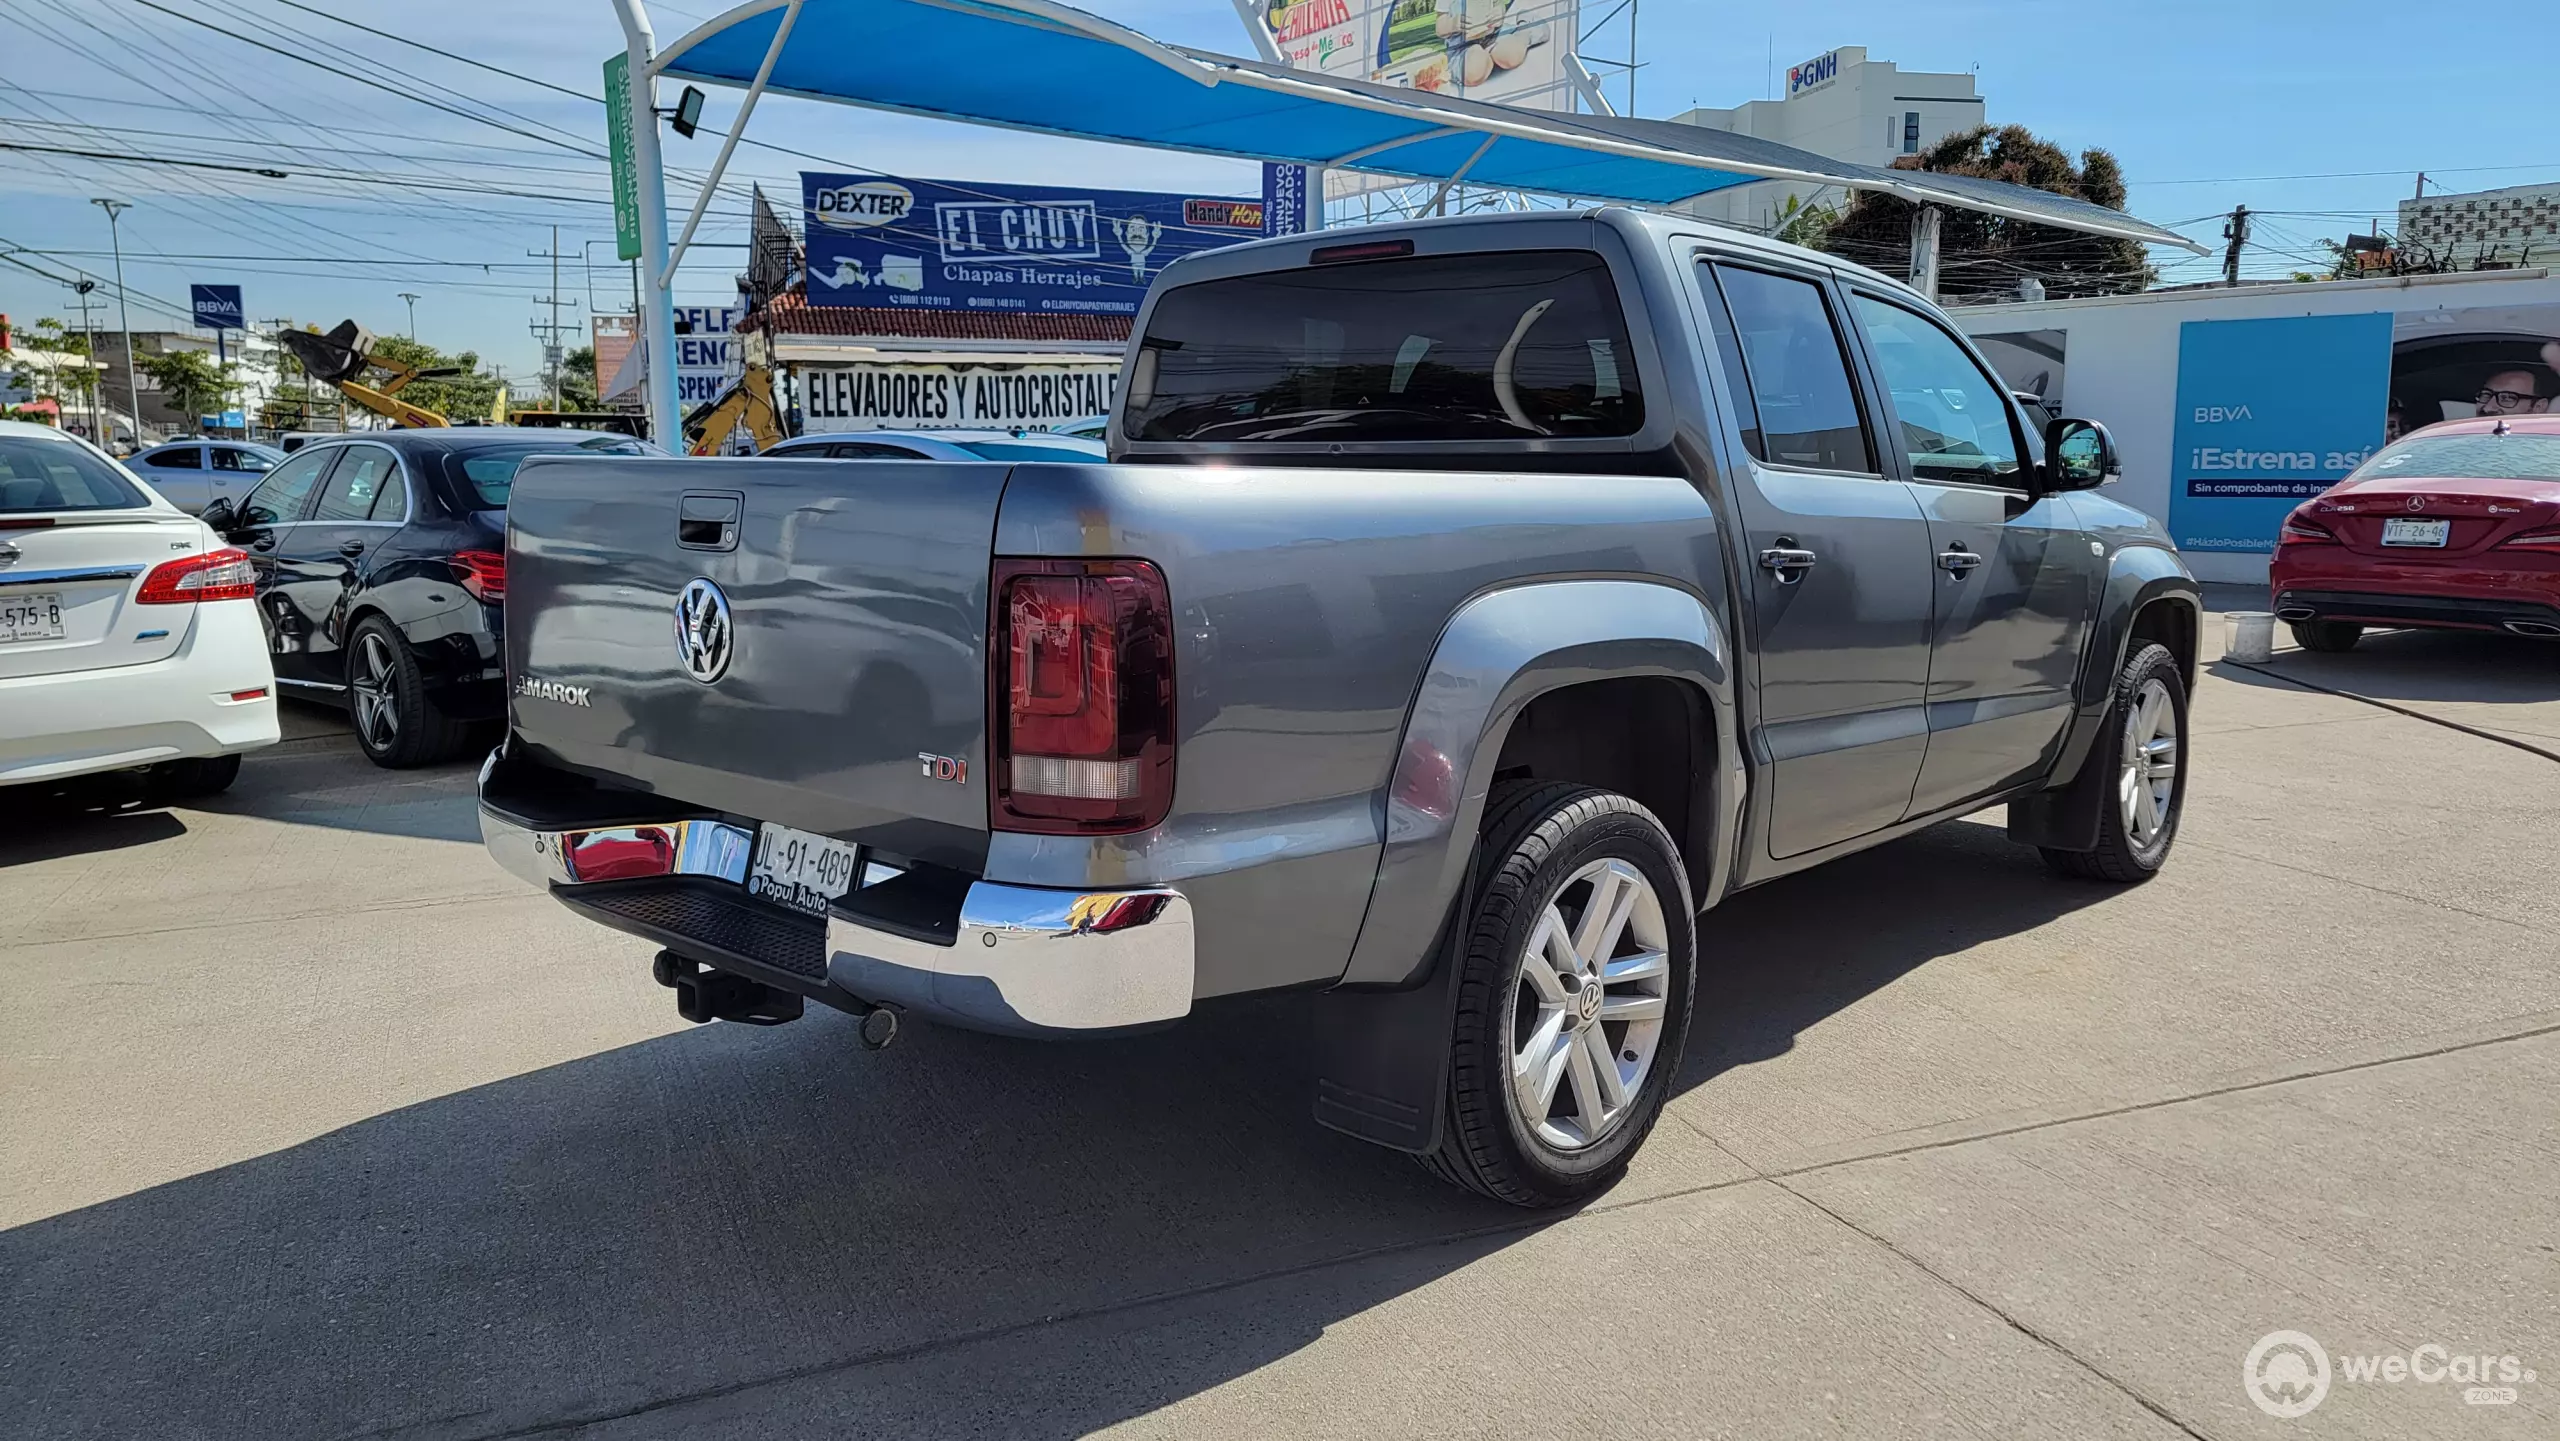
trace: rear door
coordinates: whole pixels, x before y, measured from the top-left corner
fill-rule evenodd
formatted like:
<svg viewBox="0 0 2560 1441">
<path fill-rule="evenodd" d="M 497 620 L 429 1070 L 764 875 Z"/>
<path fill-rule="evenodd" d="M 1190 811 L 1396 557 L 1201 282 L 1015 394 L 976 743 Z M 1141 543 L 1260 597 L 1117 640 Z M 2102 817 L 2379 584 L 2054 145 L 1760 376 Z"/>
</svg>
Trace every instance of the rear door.
<svg viewBox="0 0 2560 1441">
<path fill-rule="evenodd" d="M 336 457 L 306 518 L 281 539 L 276 548 L 270 612 L 299 639 L 290 661 L 298 679 L 326 685 L 344 684 L 343 621 L 347 595 L 362 581 L 370 552 L 397 528 L 407 506 L 399 457 L 388 447 L 366 441 L 331 447 Z M 374 518 L 379 504 L 386 519 Z M 280 672 L 287 661 L 278 657 Z"/>
<path fill-rule="evenodd" d="M 1895 456 L 1928 519 L 1934 618 L 1928 682 L 1928 750 L 1909 810 L 1919 815 L 1991 793 L 2036 774 L 2066 723 L 2101 570 L 2065 494 L 2037 497 L 2031 492 L 2030 447 L 2003 385 L 1936 320 L 1897 300 L 1853 290 L 1850 304 L 1884 397 Z"/>
<path fill-rule="evenodd" d="M 1747 457 L 1732 486 L 1742 536 L 1759 701 L 1758 749 L 1769 775 L 1767 845 L 1772 858 L 1796 856 L 1873 832 L 1903 817 L 1928 744 L 1924 708 L 1933 581 L 1927 523 L 1911 489 L 1886 472 L 1852 367 L 1836 291 L 1824 274 L 1750 263 L 1701 258 L 1697 277 Z"/>
<path fill-rule="evenodd" d="M 136 473 L 178 508 L 190 514 L 201 512 L 209 498 L 202 445 L 193 443 L 163 445 L 128 462 Z"/>
<path fill-rule="evenodd" d="M 202 528 L 190 518 L 156 506 L 111 463 L 70 439 L 0 435 L 0 680 L 144 663 L 167 658 L 183 643 L 193 606 L 139 606 L 134 598 L 151 569 L 164 561 L 202 552 Z"/>
</svg>

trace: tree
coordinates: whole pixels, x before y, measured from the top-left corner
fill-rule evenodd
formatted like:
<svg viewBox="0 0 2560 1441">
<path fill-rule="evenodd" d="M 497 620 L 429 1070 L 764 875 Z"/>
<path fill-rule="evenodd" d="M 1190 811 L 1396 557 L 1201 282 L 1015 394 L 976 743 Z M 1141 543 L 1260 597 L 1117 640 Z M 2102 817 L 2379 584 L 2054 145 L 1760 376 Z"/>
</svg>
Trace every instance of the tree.
<svg viewBox="0 0 2560 1441">
<path fill-rule="evenodd" d="M 90 355 L 89 336 L 70 329 L 57 317 L 38 318 L 21 337 L 27 349 L 72 355 L 87 359 Z M 61 402 L 76 400 L 85 405 L 97 386 L 97 372 L 92 366 L 62 366 L 42 373 L 38 395 Z"/>
<path fill-rule="evenodd" d="M 1940 222 L 1939 294 L 1943 297 L 2014 295 L 2021 279 L 2036 278 L 2053 297 L 2126 293 L 2142 290 L 2158 279 L 2141 244 L 1948 207 Z M 2083 150 L 2076 164 L 2063 149 L 2015 125 L 1997 128 L 1986 126 L 1948 136 L 1925 153 L 1897 158 L 1894 168 L 1991 179 L 2049 191 L 2122 211 L 2127 198 L 2119 162 L 2105 149 Z M 1880 193 L 1864 191 L 1821 237 L 1819 248 L 1897 276 L 1909 273 L 1912 203 Z"/>
<path fill-rule="evenodd" d="M 374 341 L 373 354 L 376 359 L 423 370 L 452 368 L 459 374 L 412 381 L 396 393 L 403 401 L 441 414 L 454 421 L 487 416 L 501 382 L 495 375 L 480 373 L 477 353 L 466 351 L 449 354 L 402 336 L 380 336 Z M 380 376 L 369 376 L 364 383 L 376 384 Z"/>
<path fill-rule="evenodd" d="M 597 389 L 597 358 L 592 345 L 570 350 L 563 359 L 560 377 L 561 408 L 570 411 L 593 411 L 599 408 Z"/>
<path fill-rule="evenodd" d="M 222 410 L 224 402 L 241 390 L 235 365 L 218 365 L 200 350 L 174 350 L 155 354 L 136 354 L 134 367 L 153 382 L 180 415 L 188 419 Z"/>
</svg>

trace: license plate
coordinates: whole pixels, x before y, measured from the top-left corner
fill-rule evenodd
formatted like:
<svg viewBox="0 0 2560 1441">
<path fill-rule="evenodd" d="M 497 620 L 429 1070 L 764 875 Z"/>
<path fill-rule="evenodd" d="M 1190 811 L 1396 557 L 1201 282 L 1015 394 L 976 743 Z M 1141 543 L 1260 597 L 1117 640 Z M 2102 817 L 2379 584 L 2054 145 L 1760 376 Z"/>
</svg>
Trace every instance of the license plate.
<svg viewBox="0 0 2560 1441">
<path fill-rule="evenodd" d="M 66 634 L 61 594 L 53 592 L 34 592 L 14 595 L 0 594 L 0 643 L 62 638 Z"/>
<path fill-rule="evenodd" d="M 856 844 L 771 823 L 761 826 L 756 853 L 745 884 L 751 894 L 812 915 L 825 916 L 828 903 L 852 889 L 860 869 Z"/>
<path fill-rule="evenodd" d="M 2445 519 L 2385 519 L 2381 543 L 2392 546 L 2444 547 L 2448 541 L 2450 521 Z"/>
</svg>

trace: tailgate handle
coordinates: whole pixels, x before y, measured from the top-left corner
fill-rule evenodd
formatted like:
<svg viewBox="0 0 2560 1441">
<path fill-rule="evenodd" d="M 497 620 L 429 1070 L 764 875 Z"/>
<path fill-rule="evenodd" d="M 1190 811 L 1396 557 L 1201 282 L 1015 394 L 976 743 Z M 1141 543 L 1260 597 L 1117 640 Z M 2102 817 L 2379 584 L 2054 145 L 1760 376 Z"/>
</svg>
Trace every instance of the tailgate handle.
<svg viewBox="0 0 2560 1441">
<path fill-rule="evenodd" d="M 743 510 L 743 494 L 736 492 L 686 492 L 680 496 L 677 538 L 680 548 L 717 551 L 733 551 L 737 545 L 739 520 Z"/>
</svg>

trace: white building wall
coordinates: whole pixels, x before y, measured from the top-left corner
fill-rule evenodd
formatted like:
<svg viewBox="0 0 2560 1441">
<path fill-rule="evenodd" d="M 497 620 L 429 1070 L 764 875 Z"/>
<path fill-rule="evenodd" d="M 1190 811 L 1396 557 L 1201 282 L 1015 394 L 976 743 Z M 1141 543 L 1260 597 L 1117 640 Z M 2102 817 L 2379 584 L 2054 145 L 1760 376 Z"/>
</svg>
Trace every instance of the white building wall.
<svg viewBox="0 0 2560 1441">
<path fill-rule="evenodd" d="M 1673 118 L 1677 122 L 1755 136 L 1840 160 L 1883 168 L 1903 154 L 1925 150 L 1947 136 L 1985 124 L 1985 107 L 1970 73 L 1905 72 L 1892 62 L 1868 60 L 1864 46 L 1845 46 L 1789 68 L 1781 83 L 1782 97 L 1724 109 L 1696 109 Z M 1682 207 L 1702 217 L 1766 231 L 1791 194 L 1812 201 L 1844 205 L 1848 197 L 1840 189 L 1772 181 L 1728 188 Z"/>
<path fill-rule="evenodd" d="M 2106 424 L 2117 444 L 2125 473 L 2111 495 L 2165 521 L 2169 511 L 2181 324 L 2188 322 L 2300 316 L 2447 311 L 2560 304 L 2560 275 L 2537 269 L 2406 278 L 2152 292 L 2123 296 L 1962 307 L 1949 312 L 1961 330 L 1973 337 L 2059 329 L 2067 338 L 2060 402 L 2064 414 Z M 2267 556 L 2192 552 L 2186 558 L 2199 577 L 2208 581 L 2263 585 L 2268 574 Z"/>
</svg>

